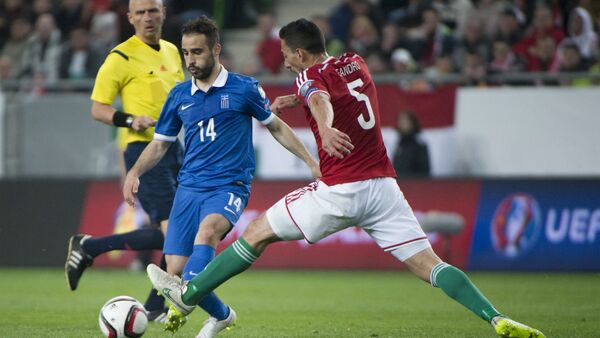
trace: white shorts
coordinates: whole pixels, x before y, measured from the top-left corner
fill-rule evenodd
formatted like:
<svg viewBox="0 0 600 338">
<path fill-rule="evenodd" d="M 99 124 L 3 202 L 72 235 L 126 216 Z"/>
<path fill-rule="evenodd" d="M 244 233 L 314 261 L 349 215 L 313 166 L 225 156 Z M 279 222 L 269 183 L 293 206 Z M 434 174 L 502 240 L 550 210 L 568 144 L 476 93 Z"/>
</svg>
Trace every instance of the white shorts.
<svg viewBox="0 0 600 338">
<path fill-rule="evenodd" d="M 431 247 L 409 204 L 400 190 L 395 179 L 387 177 L 335 185 L 330 187 L 320 181 L 313 182 L 306 187 L 295 190 L 282 198 L 266 212 L 266 216 L 275 234 L 283 240 L 295 240 L 304 238 L 308 243 L 314 243 L 331 234 L 353 226 L 358 226 L 365 230 L 384 251 L 392 253 L 399 260 L 404 261 L 420 251 Z"/>
</svg>

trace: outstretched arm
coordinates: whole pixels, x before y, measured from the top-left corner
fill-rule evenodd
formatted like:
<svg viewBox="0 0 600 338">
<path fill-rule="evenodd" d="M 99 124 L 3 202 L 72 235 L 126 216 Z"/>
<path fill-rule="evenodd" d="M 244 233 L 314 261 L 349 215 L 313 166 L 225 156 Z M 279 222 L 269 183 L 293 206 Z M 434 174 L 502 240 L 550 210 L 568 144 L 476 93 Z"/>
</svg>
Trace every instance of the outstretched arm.
<svg viewBox="0 0 600 338">
<path fill-rule="evenodd" d="M 319 178 L 321 175 L 318 162 L 314 158 L 309 152 L 305 146 L 300 140 L 294 131 L 283 121 L 276 116 L 275 118 L 266 126 L 275 139 L 288 150 L 301 159 L 308 165 L 314 178 Z"/>
<path fill-rule="evenodd" d="M 123 187 L 123 195 L 126 202 L 131 206 L 135 206 L 135 195 L 137 194 L 139 185 L 139 177 L 152 168 L 160 161 L 165 154 L 171 144 L 171 142 L 155 140 L 149 143 L 146 147 L 136 162 L 127 175 Z"/>
<path fill-rule="evenodd" d="M 348 135 L 332 127 L 334 115 L 334 112 L 328 95 L 320 92 L 317 92 L 310 96 L 308 103 L 311 113 L 317 124 L 321 140 L 323 150 L 330 156 L 335 156 L 342 159 L 351 152 L 354 148 Z"/>
</svg>

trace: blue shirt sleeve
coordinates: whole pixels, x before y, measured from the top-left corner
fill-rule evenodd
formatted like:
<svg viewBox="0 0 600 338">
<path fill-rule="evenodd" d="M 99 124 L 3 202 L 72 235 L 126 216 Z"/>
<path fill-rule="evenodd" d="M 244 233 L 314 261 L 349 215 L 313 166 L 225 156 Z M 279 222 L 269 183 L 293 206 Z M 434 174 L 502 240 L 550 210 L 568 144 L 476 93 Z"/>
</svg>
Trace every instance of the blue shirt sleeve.
<svg viewBox="0 0 600 338">
<path fill-rule="evenodd" d="M 247 86 L 246 94 L 245 97 L 247 101 L 247 105 L 250 114 L 258 120 L 263 124 L 269 124 L 274 117 L 274 114 L 269 110 L 270 102 L 261 86 L 259 84 L 255 79 L 252 83 Z"/>
<path fill-rule="evenodd" d="M 164 104 L 155 128 L 155 133 L 154 138 L 158 140 L 173 142 L 177 139 L 177 136 L 182 126 L 182 122 L 178 114 L 179 107 L 181 103 L 179 97 L 178 92 L 175 88 L 170 91 Z"/>
</svg>

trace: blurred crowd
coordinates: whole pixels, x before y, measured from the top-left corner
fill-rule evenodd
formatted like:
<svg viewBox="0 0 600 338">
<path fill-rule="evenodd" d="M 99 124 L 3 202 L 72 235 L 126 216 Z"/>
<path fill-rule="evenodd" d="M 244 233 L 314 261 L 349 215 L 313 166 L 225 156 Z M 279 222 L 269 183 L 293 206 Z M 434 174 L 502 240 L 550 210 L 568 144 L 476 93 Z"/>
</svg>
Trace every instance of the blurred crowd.
<svg viewBox="0 0 600 338">
<path fill-rule="evenodd" d="M 0 79 L 17 79 L 30 78 L 38 82 L 53 83 L 60 79 L 79 79 L 94 78 L 100 66 L 111 49 L 134 34 L 133 29 L 127 20 L 128 0 L 0 0 Z M 200 15 L 204 14 L 214 18 L 222 28 L 250 28 L 255 25 L 257 13 L 272 7 L 273 0 L 205 0 L 199 1 L 177 0 L 164 0 L 167 10 L 167 17 L 163 30 L 163 38 L 179 45 L 181 26 L 187 21 Z"/>
<path fill-rule="evenodd" d="M 429 78 L 442 77 L 446 75 L 460 75 L 466 85 L 489 85 L 489 74 L 511 74 L 527 72 L 538 72 L 552 74 L 560 72 L 600 72 L 597 32 L 600 28 L 600 1 L 584 0 L 383 0 L 377 1 L 361 0 L 344 0 L 328 14 L 312 17 L 325 34 L 329 55 L 338 55 L 344 51 L 356 52 L 365 57 L 373 74 L 424 74 Z M 280 66 L 264 46 L 269 40 L 277 40 L 276 31 L 272 26 L 258 23 L 264 38 L 258 48 L 263 67 L 273 72 L 280 71 Z M 585 78 L 547 84 L 587 85 L 592 82 Z M 420 86 L 419 82 L 410 82 L 411 86 Z M 270 18 L 262 22 L 273 22 Z"/>
<path fill-rule="evenodd" d="M 491 84 L 489 75 L 534 72 L 553 74 L 561 72 L 600 72 L 598 32 L 600 28 L 600 1 L 584 0 L 343 0 L 327 14 L 312 17 L 325 34 L 329 55 L 338 55 L 345 51 L 357 52 L 365 58 L 373 74 L 423 74 L 429 78 L 457 75 L 466 80 L 465 84 L 478 85 Z M 110 48 L 134 34 L 127 17 L 128 0 L 2 0 L 0 4 L 0 79 L 30 78 L 51 83 L 59 79 L 93 78 Z M 243 64 L 237 71 L 251 75 L 278 74 L 284 69 L 278 36 L 277 18 L 274 14 L 275 1 L 248 1 L 240 0 L 210 1 L 165 0 L 168 14 L 162 37 L 176 44 L 180 42 L 179 30 L 183 22 L 201 14 L 206 14 L 214 18 L 223 29 L 234 28 L 256 29 L 260 34 L 254 65 Z M 587 85 L 592 81 L 583 78 L 556 84 Z M 222 62 L 232 69 L 231 56 L 225 50 Z M 408 86 L 419 86 L 419 82 L 411 82 Z"/>
</svg>

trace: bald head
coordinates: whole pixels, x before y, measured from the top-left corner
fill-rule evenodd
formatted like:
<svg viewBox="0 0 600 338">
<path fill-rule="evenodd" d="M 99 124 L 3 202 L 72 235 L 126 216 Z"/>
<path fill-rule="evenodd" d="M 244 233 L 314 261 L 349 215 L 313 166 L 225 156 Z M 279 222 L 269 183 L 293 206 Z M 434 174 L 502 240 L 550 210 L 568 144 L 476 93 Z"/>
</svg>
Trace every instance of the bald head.
<svg viewBox="0 0 600 338">
<path fill-rule="evenodd" d="M 161 0 L 153 0 L 149 1 L 141 0 L 130 0 L 129 3 L 129 10 L 132 11 L 132 6 L 137 6 L 142 2 L 149 2 L 156 3 L 158 6 L 163 7 L 163 1 Z"/>
<path fill-rule="evenodd" d="M 157 44 L 161 36 L 163 23 L 165 18 L 165 8 L 162 0 L 130 0 L 128 16 L 129 21 L 134 27 L 135 35 L 147 44 Z"/>
</svg>

